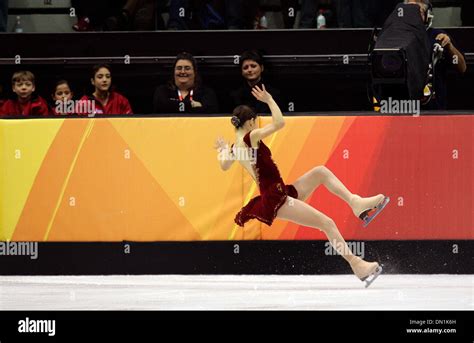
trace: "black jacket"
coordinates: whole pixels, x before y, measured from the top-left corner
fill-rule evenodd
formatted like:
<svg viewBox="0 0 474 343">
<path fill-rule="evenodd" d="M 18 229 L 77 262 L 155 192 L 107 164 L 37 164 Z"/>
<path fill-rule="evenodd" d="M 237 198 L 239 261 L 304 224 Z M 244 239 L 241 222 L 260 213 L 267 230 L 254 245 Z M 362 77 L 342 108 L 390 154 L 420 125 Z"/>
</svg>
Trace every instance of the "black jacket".
<svg viewBox="0 0 474 343">
<path fill-rule="evenodd" d="M 198 113 L 211 114 L 218 113 L 218 103 L 216 95 L 214 91 L 207 87 L 201 86 L 194 90 L 193 100 L 202 103 L 203 107 L 192 107 L 191 104 L 190 94 L 182 101 L 184 104 L 184 111 L 181 110 L 183 106 L 180 106 L 181 101 L 179 99 L 178 92 L 176 89 L 172 89 L 169 85 L 162 85 L 157 87 L 154 93 L 153 106 L 153 113 Z"/>
<path fill-rule="evenodd" d="M 252 107 L 258 113 L 270 113 L 270 110 L 267 104 L 259 101 L 253 96 L 251 92 L 251 88 L 245 80 L 241 87 L 231 92 L 231 96 L 235 107 L 241 105 L 246 105 Z M 261 80 L 258 84 L 259 87 L 262 88 L 262 82 L 265 86 L 267 92 L 271 94 L 275 101 L 278 103 L 280 99 L 280 91 L 272 87 Z"/>
</svg>

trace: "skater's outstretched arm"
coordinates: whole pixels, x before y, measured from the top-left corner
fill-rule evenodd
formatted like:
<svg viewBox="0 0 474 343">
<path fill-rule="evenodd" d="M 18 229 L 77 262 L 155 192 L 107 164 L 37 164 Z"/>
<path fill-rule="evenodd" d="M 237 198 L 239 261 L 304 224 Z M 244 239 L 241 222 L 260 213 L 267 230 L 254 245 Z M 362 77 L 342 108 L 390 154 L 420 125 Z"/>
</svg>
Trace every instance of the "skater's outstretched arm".
<svg viewBox="0 0 474 343">
<path fill-rule="evenodd" d="M 216 140 L 215 147 L 218 152 L 218 158 L 220 165 L 220 166 L 223 171 L 227 171 L 232 165 L 234 161 L 232 150 L 228 143 L 226 143 L 222 137 L 220 137 Z"/>
<path fill-rule="evenodd" d="M 271 135 L 284 127 L 285 123 L 283 115 L 279 107 L 270 94 L 266 90 L 264 85 L 262 83 L 262 90 L 257 85 L 252 89 L 252 93 L 256 99 L 265 103 L 268 105 L 271 111 L 273 122 L 261 128 L 251 131 L 250 137 L 252 146 L 256 147 L 258 142 L 266 137 Z"/>
</svg>

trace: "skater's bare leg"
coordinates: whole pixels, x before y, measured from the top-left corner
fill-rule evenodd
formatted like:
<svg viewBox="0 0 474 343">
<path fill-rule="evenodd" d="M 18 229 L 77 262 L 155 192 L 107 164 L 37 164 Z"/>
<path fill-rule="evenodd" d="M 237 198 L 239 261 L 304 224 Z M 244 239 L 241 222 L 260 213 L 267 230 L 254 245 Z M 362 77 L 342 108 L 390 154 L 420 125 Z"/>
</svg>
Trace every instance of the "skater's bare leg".
<svg viewBox="0 0 474 343">
<path fill-rule="evenodd" d="M 302 176 L 293 184 L 298 192 L 298 199 L 304 201 L 322 184 L 331 192 L 343 200 L 350 205 L 350 203 L 354 196 L 338 178 L 325 166 L 317 166 Z"/>
<path fill-rule="evenodd" d="M 375 262 L 367 262 L 356 256 L 352 252 L 332 219 L 304 202 L 300 200 L 289 197 L 287 197 L 287 200 L 283 206 L 278 210 L 277 218 L 290 221 L 300 225 L 319 229 L 325 233 L 330 243 L 337 252 L 350 264 L 353 271 L 360 280 L 364 279 L 373 273 L 379 265 Z"/>
<path fill-rule="evenodd" d="M 363 198 L 358 195 L 351 193 L 343 183 L 325 166 L 319 166 L 314 168 L 302 176 L 293 184 L 298 192 L 298 199 L 304 201 L 322 184 L 331 192 L 346 202 L 350 206 L 357 217 L 364 211 L 373 208 L 383 201 L 384 197 L 382 194 L 373 197 Z"/>
<path fill-rule="evenodd" d="M 338 251 L 344 259 L 350 263 L 354 260 L 355 257 L 348 246 L 346 242 L 340 233 L 334 221 L 329 217 L 304 202 L 300 200 L 288 197 L 286 203 L 278 210 L 277 218 L 290 221 L 300 225 L 319 229 L 325 233 L 329 241 L 336 251 Z"/>
</svg>

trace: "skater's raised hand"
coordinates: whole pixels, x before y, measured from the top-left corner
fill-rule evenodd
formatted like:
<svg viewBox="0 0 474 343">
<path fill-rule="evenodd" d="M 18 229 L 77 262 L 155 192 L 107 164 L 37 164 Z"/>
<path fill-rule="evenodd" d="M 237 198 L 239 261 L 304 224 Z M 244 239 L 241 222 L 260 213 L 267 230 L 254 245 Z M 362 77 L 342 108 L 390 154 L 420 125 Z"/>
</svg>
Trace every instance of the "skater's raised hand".
<svg viewBox="0 0 474 343">
<path fill-rule="evenodd" d="M 272 116 L 272 123 L 270 123 L 261 128 L 253 129 L 250 133 L 250 139 L 252 147 L 257 147 L 257 143 L 261 140 L 271 135 L 284 127 L 285 123 L 282 113 L 277 103 L 273 99 L 270 93 L 267 92 L 264 85 L 262 83 L 262 90 L 257 85 L 252 89 L 252 93 L 254 97 L 258 100 L 263 102 L 267 104 L 270 109 Z"/>
<path fill-rule="evenodd" d="M 224 140 L 222 137 L 218 137 L 215 143 L 214 148 L 218 150 L 219 151 L 223 150 L 223 149 L 228 147 L 228 143 L 224 141 Z"/>
<path fill-rule="evenodd" d="M 218 153 L 218 158 L 220 165 L 221 169 L 224 171 L 228 170 L 232 165 L 234 161 L 233 155 L 229 148 L 229 144 L 221 137 L 218 137 L 215 144 L 215 148 L 217 149 Z"/>
<path fill-rule="evenodd" d="M 253 96 L 258 100 L 260 101 L 268 104 L 272 99 L 272 98 L 271 94 L 267 92 L 264 85 L 262 83 L 262 89 L 259 88 L 261 87 L 255 86 L 253 87 L 252 92 Z"/>
</svg>

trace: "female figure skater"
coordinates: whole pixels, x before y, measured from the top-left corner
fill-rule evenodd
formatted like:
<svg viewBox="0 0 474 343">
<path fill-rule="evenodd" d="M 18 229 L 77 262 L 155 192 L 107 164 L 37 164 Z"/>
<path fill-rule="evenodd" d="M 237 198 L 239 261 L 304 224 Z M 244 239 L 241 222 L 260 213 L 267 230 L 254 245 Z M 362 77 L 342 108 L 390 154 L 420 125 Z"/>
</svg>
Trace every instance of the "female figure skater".
<svg viewBox="0 0 474 343">
<path fill-rule="evenodd" d="M 252 109 L 244 105 L 239 106 L 233 111 L 232 123 L 236 129 L 236 141 L 231 147 L 221 138 L 217 138 L 216 147 L 220 156 L 220 164 L 223 171 L 228 170 L 236 159 L 235 154 L 238 149 L 256 149 L 256 162 L 249 158 L 238 158 L 239 162 L 249 173 L 258 185 L 260 190 L 260 195 L 252 199 L 235 217 L 235 222 L 241 227 L 249 220 L 254 218 L 270 226 L 276 218 L 290 221 L 300 225 L 319 229 L 325 233 L 333 247 L 350 265 L 355 275 L 362 281 L 366 281 L 366 288 L 381 274 L 382 268 L 377 262 L 367 262 L 353 254 L 340 233 L 334 221 L 327 216 L 306 203 L 306 199 L 322 184 L 331 192 L 341 198 L 352 208 L 354 215 L 364 221 L 365 226 L 388 204 L 389 198 L 381 194 L 368 198 L 363 198 L 350 192 L 338 178 L 327 167 L 319 166 L 314 168 L 302 176 L 292 185 L 285 185 L 275 164 L 272 159 L 270 150 L 262 140 L 284 127 L 285 123 L 281 110 L 262 84 L 261 90 L 257 85 L 252 91 L 254 97 L 268 105 L 271 111 L 273 122 L 261 128 L 257 128 L 256 123 L 257 116 Z"/>
</svg>

